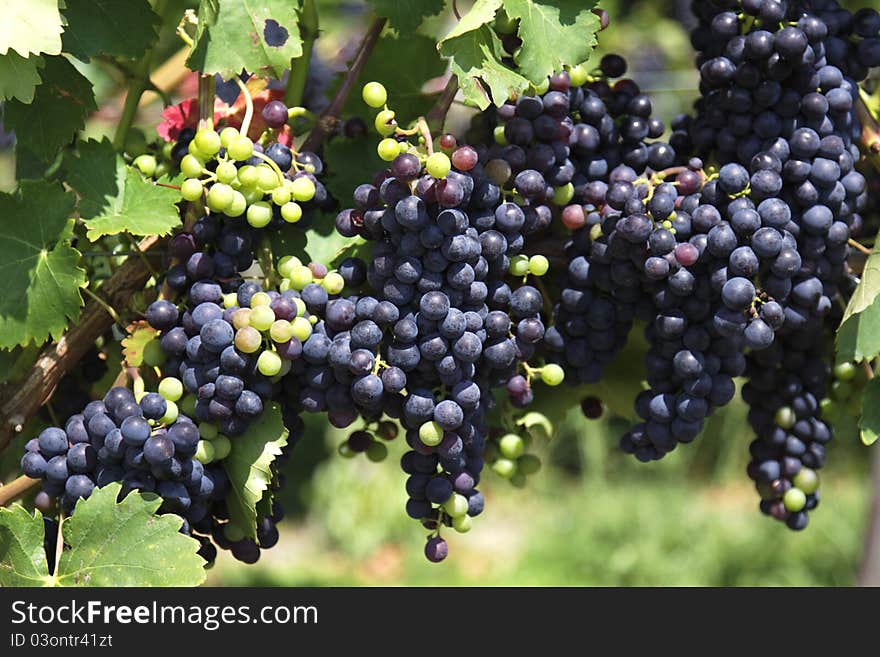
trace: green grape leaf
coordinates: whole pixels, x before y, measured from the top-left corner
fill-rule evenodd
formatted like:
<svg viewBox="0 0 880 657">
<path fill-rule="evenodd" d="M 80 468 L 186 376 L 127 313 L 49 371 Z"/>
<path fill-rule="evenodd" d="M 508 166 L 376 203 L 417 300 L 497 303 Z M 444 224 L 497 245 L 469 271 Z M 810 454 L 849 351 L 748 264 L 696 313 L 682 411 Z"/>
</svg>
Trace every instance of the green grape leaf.
<svg viewBox="0 0 880 657">
<path fill-rule="evenodd" d="M 67 22 L 62 38 L 64 51 L 84 61 L 97 54 L 102 54 L 133 59 L 140 57 L 158 37 L 157 27 L 160 21 L 147 0 L 65 0 L 64 16 Z"/>
<path fill-rule="evenodd" d="M 32 104 L 26 104 L 17 99 L 6 103 L 4 121 L 7 129 L 14 130 L 19 144 L 29 149 L 42 161 L 51 161 L 61 147 L 69 142 L 77 131 L 83 128 L 85 119 L 88 113 L 97 109 L 91 84 L 64 56 L 45 57 L 45 65 L 41 73 L 42 81 L 36 88 Z"/>
<path fill-rule="evenodd" d="M 497 11 L 502 5 L 502 0 L 478 0 L 471 9 L 438 44 L 441 55 L 451 58 L 451 70 L 456 76 L 465 101 L 485 110 L 492 102 L 500 106 L 512 95 L 517 95 L 529 87 L 529 80 L 502 63 L 503 49 L 499 37 L 489 26 Z"/>
<path fill-rule="evenodd" d="M 150 326 L 146 321 L 139 321 L 128 327 L 128 335 L 121 341 L 123 358 L 126 367 L 139 367 L 143 364 L 144 356 L 144 350 L 147 344 L 156 339 L 158 335 L 158 331 Z"/>
<path fill-rule="evenodd" d="M 338 138 L 327 143 L 324 149 L 324 158 L 326 165 L 326 172 L 324 182 L 332 196 L 337 199 L 342 207 L 351 207 L 353 203 L 353 191 L 359 184 L 371 182 L 365 176 L 364 172 L 383 170 L 387 165 L 378 156 L 376 148 L 377 142 L 370 135 L 353 139 Z"/>
<path fill-rule="evenodd" d="M 13 51 L 9 51 L 6 55 L 0 56 L 0 98 L 7 100 L 16 99 L 23 103 L 32 103 L 36 87 L 41 81 L 38 69 L 42 67 L 44 63 L 43 58 L 35 55 L 25 58 Z"/>
<path fill-rule="evenodd" d="M 122 486 L 117 482 L 93 491 L 89 499 L 78 501 L 73 516 L 64 520 L 61 529 L 65 545 L 55 575 L 49 575 L 47 557 L 43 544 L 45 533 L 42 515 L 36 510 L 33 516 L 19 504 L 0 510 L 0 586 L 197 586 L 205 580 L 204 560 L 198 556 L 199 542 L 180 533 L 182 519 L 174 514 L 156 515 L 162 499 L 152 494 L 129 493 L 120 503 L 116 501 Z"/>
<path fill-rule="evenodd" d="M 356 93 L 350 93 L 344 112 L 348 116 L 374 117 L 377 111 L 364 103 L 360 90 L 365 83 L 373 80 L 382 81 L 388 93 L 389 105 L 395 112 L 398 122 L 405 126 L 410 121 L 427 112 L 433 104 L 436 94 L 424 94 L 421 89 L 427 80 L 443 75 L 446 68 L 445 62 L 438 56 L 434 40 L 425 36 L 411 33 L 398 36 L 386 35 L 379 39 L 372 54 L 354 86 Z M 404 68 L 398 64 L 402 61 L 409 63 Z"/>
<path fill-rule="evenodd" d="M 79 267 L 80 253 L 69 245 L 73 223 L 69 219 L 75 199 L 58 184 L 45 181 L 22 181 L 18 190 L 11 194 L 0 194 L 0 215 L 3 219 L 4 229 L 0 234 L 0 277 L 6 288 L 0 299 L 0 348 L 10 348 L 32 342 L 41 343 L 50 336 L 57 339 L 64 332 L 68 321 L 76 319 L 83 304 L 79 289 L 86 284 L 85 271 Z"/>
<path fill-rule="evenodd" d="M 228 79 L 244 70 L 251 72 L 267 71 L 275 77 L 280 78 L 292 59 L 302 56 L 302 43 L 299 28 L 298 3 L 286 0 L 201 0 L 198 11 L 199 21 L 193 50 L 187 62 L 187 67 L 207 73 L 220 73 L 224 79 Z"/>
<path fill-rule="evenodd" d="M 196 540 L 179 532 L 183 520 L 175 514 L 156 515 L 163 500 L 154 494 L 129 493 L 121 502 L 116 502 L 122 486 L 117 482 L 94 491 L 88 499 L 79 501 L 72 516 L 61 524 L 65 542 L 70 548 L 63 551 L 54 580 L 58 586 L 198 586 L 205 580 L 204 561 L 197 553 L 200 546 Z"/>
<path fill-rule="evenodd" d="M 580 0 L 504 0 L 504 9 L 510 17 L 519 19 L 518 34 L 523 43 L 514 56 L 519 72 L 536 85 L 555 72 L 561 71 L 564 65 L 578 65 L 588 60 L 597 42 L 595 35 L 600 25 L 600 18 L 591 12 L 597 3 Z"/>
<path fill-rule="evenodd" d="M 880 436 L 880 379 L 876 378 L 867 382 L 864 388 L 862 398 L 862 412 L 859 422 L 860 438 L 865 445 L 870 445 L 877 441 Z"/>
<path fill-rule="evenodd" d="M 389 26 L 403 34 L 412 33 L 419 27 L 425 18 L 436 15 L 443 10 L 446 0 L 369 0 L 374 12 L 379 16 L 387 18 Z M 414 61 L 412 60 L 400 60 L 404 61 Z"/>
<path fill-rule="evenodd" d="M 223 463 L 231 485 L 231 491 L 227 499 L 230 520 L 242 529 L 251 538 L 256 538 L 257 505 L 266 493 L 272 480 L 271 465 L 287 443 L 289 431 L 284 427 L 280 406 L 275 402 L 267 404 L 262 415 L 251 423 L 245 433 L 232 439 L 232 450 Z"/>
<path fill-rule="evenodd" d="M 155 184 L 147 179 L 136 169 L 128 166 L 123 189 L 109 204 L 101 215 L 86 220 L 87 236 L 92 242 L 103 236 L 117 234 L 123 232 L 139 236 L 154 235 L 167 235 L 181 223 L 176 203 L 180 201 L 180 195 L 176 190 Z"/>
<path fill-rule="evenodd" d="M 52 579 L 49 574 L 47 556 L 43 544 L 45 533 L 44 524 L 41 513 L 35 510 L 33 516 L 19 504 L 14 504 L 8 508 L 0 508 L 0 587 L 30 587 L 51 585 Z"/>
<path fill-rule="evenodd" d="M 880 280 L 880 252 L 874 251 L 867 259 L 859 282 L 850 299 L 837 332 L 836 340 L 837 362 L 870 359 L 880 354 Z"/>
<path fill-rule="evenodd" d="M 59 55 L 62 49 L 62 37 L 63 25 L 58 0 L 0 0 L 0 14 L 3 18 L 0 22 L 0 55 L 5 55 L 11 48 L 25 58 L 32 54 L 40 54 Z"/>
<path fill-rule="evenodd" d="M 109 139 L 105 138 L 100 141 L 91 139 L 77 144 L 77 148 L 65 156 L 65 167 L 67 174 L 65 181 L 79 195 L 78 210 L 81 218 L 89 219 L 104 213 L 120 195 L 120 190 L 124 188 L 126 175 L 126 167 L 123 159 L 114 149 Z"/>
</svg>

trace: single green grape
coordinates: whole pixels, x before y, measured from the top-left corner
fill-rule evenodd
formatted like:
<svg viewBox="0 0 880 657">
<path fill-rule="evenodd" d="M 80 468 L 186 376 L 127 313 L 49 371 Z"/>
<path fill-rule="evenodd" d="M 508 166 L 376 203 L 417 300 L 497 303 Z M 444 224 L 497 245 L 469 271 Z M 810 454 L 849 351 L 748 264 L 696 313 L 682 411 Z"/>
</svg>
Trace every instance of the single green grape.
<svg viewBox="0 0 880 657">
<path fill-rule="evenodd" d="M 811 468 L 802 467 L 800 471 L 795 475 L 792 481 L 795 487 L 801 490 L 806 494 L 811 494 L 818 490 L 819 484 L 819 477 L 815 470 L 809 469 Z"/>
<path fill-rule="evenodd" d="M 288 341 L 294 334 L 293 326 L 291 322 L 282 319 L 274 321 L 269 330 L 270 338 L 277 343 L 283 343 Z"/>
<path fill-rule="evenodd" d="M 571 87 L 580 87 L 587 83 L 589 76 L 588 68 L 582 64 L 569 68 L 569 75 Z"/>
<path fill-rule="evenodd" d="M 158 166 L 158 162 L 154 156 L 150 154 L 143 154 L 136 157 L 132 162 L 133 166 L 146 176 L 151 177 L 155 174 Z"/>
<path fill-rule="evenodd" d="M 512 477 L 516 471 L 517 465 L 515 461 L 505 458 L 498 458 L 491 466 L 493 471 L 500 477 L 508 479 Z"/>
<path fill-rule="evenodd" d="M 199 151 L 209 156 L 213 156 L 217 154 L 222 146 L 220 136 L 216 131 L 208 129 L 201 129 L 196 134 L 194 138 L 195 145 Z"/>
<path fill-rule="evenodd" d="M 533 255 L 528 260 L 528 271 L 535 276 L 544 276 L 549 270 L 550 262 L 544 255 Z"/>
<path fill-rule="evenodd" d="M 516 255 L 511 257 L 509 261 L 509 270 L 512 275 L 518 277 L 525 276 L 529 271 L 529 257 L 521 254 Z"/>
<path fill-rule="evenodd" d="M 228 156 L 237 161 L 244 161 L 250 158 L 253 153 L 253 143 L 250 138 L 243 135 L 241 135 L 231 140 L 227 148 L 227 152 Z"/>
<path fill-rule="evenodd" d="M 340 294 L 344 288 L 345 283 L 343 278 L 338 272 L 329 272 L 323 280 L 322 284 L 326 291 L 331 295 Z"/>
<path fill-rule="evenodd" d="M 214 183 L 208 191 L 207 198 L 207 204 L 210 209 L 217 212 L 222 212 L 232 204 L 234 197 L 233 190 L 231 186 L 221 183 Z"/>
<path fill-rule="evenodd" d="M 302 266 L 301 260 L 295 256 L 288 255 L 279 259 L 276 269 L 281 276 L 285 278 L 289 278 L 295 267 Z"/>
<path fill-rule="evenodd" d="M 444 179 L 451 170 L 451 162 L 449 157 L 443 152 L 436 152 L 426 160 L 426 169 L 428 174 L 437 179 Z"/>
<path fill-rule="evenodd" d="M 459 516 L 453 517 L 452 522 L 453 529 L 460 533 L 466 533 L 470 531 L 472 527 L 472 518 L 466 514 Z"/>
<path fill-rule="evenodd" d="M 238 137 L 240 133 L 237 128 L 231 126 L 223 128 L 220 132 L 220 138 L 221 144 L 224 148 L 228 148 L 234 139 Z"/>
<path fill-rule="evenodd" d="M 574 185 L 570 182 L 562 186 L 554 188 L 553 202 L 560 206 L 564 206 L 570 202 L 574 196 Z"/>
<path fill-rule="evenodd" d="M 493 138 L 496 143 L 502 146 L 504 146 L 508 144 L 503 125 L 498 125 L 493 130 Z"/>
<path fill-rule="evenodd" d="M 295 298 L 294 302 L 297 307 L 297 317 L 302 317 L 306 316 L 307 308 L 304 301 L 299 298 Z"/>
<path fill-rule="evenodd" d="M 774 417 L 774 422 L 783 429 L 791 429 L 794 425 L 797 419 L 793 410 L 789 406 L 785 406 L 778 409 Z"/>
<path fill-rule="evenodd" d="M 252 295 L 250 302 L 251 309 L 263 306 L 270 306 L 272 300 L 268 293 L 260 291 Z"/>
<path fill-rule="evenodd" d="M 195 178 L 190 178 L 183 181 L 180 191 L 183 199 L 190 202 L 198 200 L 202 195 L 204 190 L 202 182 Z"/>
<path fill-rule="evenodd" d="M 372 108 L 381 108 L 387 103 L 387 92 L 384 86 L 378 82 L 373 81 L 365 84 L 362 90 L 362 96 L 365 103 Z"/>
<path fill-rule="evenodd" d="M 225 209 L 224 214 L 230 217 L 237 217 L 243 215 L 249 205 L 246 198 L 239 190 L 233 190 L 233 199 L 229 206 Z"/>
<path fill-rule="evenodd" d="M 399 154 L 398 142 L 394 139 L 390 138 L 385 138 L 380 141 L 377 147 L 377 151 L 380 158 L 384 161 L 393 161 Z"/>
<path fill-rule="evenodd" d="M 313 331 L 312 324 L 304 317 L 300 316 L 294 318 L 291 323 L 292 337 L 294 337 L 301 342 L 304 342 L 312 335 Z"/>
<path fill-rule="evenodd" d="M 549 78 L 544 78 L 540 83 L 536 85 L 532 85 L 532 91 L 533 89 L 535 94 L 540 96 L 546 94 L 549 89 Z"/>
<path fill-rule="evenodd" d="M 834 377 L 839 380 L 844 381 L 849 381 L 855 378 L 857 371 L 855 365 L 850 362 L 844 362 L 835 366 L 834 371 Z"/>
<path fill-rule="evenodd" d="M 168 425 L 174 423 L 178 418 L 179 414 L 179 410 L 177 405 L 174 401 L 166 400 L 166 411 L 159 421 L 162 424 Z"/>
<path fill-rule="evenodd" d="M 424 445 L 429 446 L 435 446 L 440 444 L 444 437 L 444 431 L 437 422 L 429 421 L 421 425 L 419 429 L 419 438 Z"/>
<path fill-rule="evenodd" d="M 787 511 L 794 513 L 801 511 L 805 507 L 806 501 L 806 494 L 800 489 L 796 487 L 787 490 L 783 497 L 783 503 Z"/>
<path fill-rule="evenodd" d="M 268 331 L 275 320 L 275 315 L 271 308 L 267 306 L 260 306 L 251 309 L 250 326 L 260 332 Z"/>
<path fill-rule="evenodd" d="M 258 180 L 257 183 L 258 188 L 266 192 L 271 192 L 282 184 L 276 171 L 271 166 L 264 164 L 262 164 L 256 167 Z"/>
<path fill-rule="evenodd" d="M 195 458 L 203 464 L 210 464 L 214 459 L 215 450 L 211 442 L 206 440 L 200 440 L 196 451 Z"/>
<path fill-rule="evenodd" d="M 300 266 L 295 268 L 290 278 L 292 287 L 296 290 L 302 290 L 307 285 L 313 282 L 313 275 L 311 270 L 308 267 Z"/>
<path fill-rule="evenodd" d="M 280 372 L 282 365 L 282 359 L 275 351 L 263 351 L 259 356 L 257 360 L 257 367 L 260 373 L 269 377 L 276 375 Z"/>
<path fill-rule="evenodd" d="M 237 331 L 234 338 L 234 345 L 238 350 L 248 354 L 258 351 L 262 343 L 262 337 L 257 329 L 251 326 L 246 326 Z"/>
<path fill-rule="evenodd" d="M 233 326 L 236 330 L 251 326 L 250 323 L 251 308 L 240 308 L 234 312 L 232 316 L 232 322 Z"/>
<path fill-rule="evenodd" d="M 553 362 L 542 367 L 540 372 L 541 380 L 546 384 L 550 386 L 558 386 L 563 382 L 565 374 L 561 366 Z"/>
<path fill-rule="evenodd" d="M 443 508 L 452 518 L 464 516 L 467 514 L 468 506 L 467 498 L 458 493 L 454 493 L 447 501 L 442 504 Z"/>
<path fill-rule="evenodd" d="M 512 474 L 509 480 L 512 485 L 517 488 L 522 488 L 526 486 L 527 480 L 526 475 L 518 470 Z"/>
<path fill-rule="evenodd" d="M 217 167 L 215 173 L 219 182 L 230 184 L 237 179 L 238 170 L 232 162 L 220 162 Z"/>
<path fill-rule="evenodd" d="M 338 454 L 344 458 L 352 458 L 356 457 L 358 453 L 350 449 L 349 445 L 347 440 L 345 440 L 338 446 L 337 450 Z"/>
<path fill-rule="evenodd" d="M 294 199 L 299 202 L 308 202 L 314 198 L 316 191 L 316 187 L 313 181 L 306 176 L 301 176 L 293 180 L 291 187 L 291 192 Z"/>
<path fill-rule="evenodd" d="M 366 455 L 369 460 L 377 463 L 385 460 L 388 454 L 388 448 L 382 443 L 374 440 L 368 447 L 366 451 Z"/>
<path fill-rule="evenodd" d="M 256 187 L 258 182 L 258 168 L 251 165 L 245 165 L 238 170 L 238 179 L 242 186 L 247 187 Z"/>
<path fill-rule="evenodd" d="M 243 194 L 247 205 L 250 205 L 262 201 L 264 197 L 264 191 L 258 187 L 244 187 L 242 186 L 239 191 Z"/>
<path fill-rule="evenodd" d="M 524 442 L 519 435 L 513 433 L 509 433 L 502 436 L 498 443 L 500 453 L 507 459 L 515 460 L 524 454 L 525 447 Z"/>
<path fill-rule="evenodd" d="M 165 377 L 158 383 L 158 393 L 167 401 L 177 402 L 183 395 L 184 390 L 182 382 L 178 379 L 174 377 Z"/>
<path fill-rule="evenodd" d="M 301 206 L 297 202 L 290 201 L 281 206 L 280 211 L 282 218 L 289 223 L 296 223 L 301 219 L 303 214 Z"/>
<path fill-rule="evenodd" d="M 288 185 L 282 185 L 273 189 L 271 195 L 271 199 L 274 204 L 280 207 L 291 201 L 292 193 Z"/>
<path fill-rule="evenodd" d="M 270 205 L 262 200 L 249 206 L 247 210 L 247 220 L 248 224 L 255 228 L 261 228 L 266 226 L 271 222 L 272 216 L 272 210 Z"/>
<path fill-rule="evenodd" d="M 179 407 L 182 412 L 189 417 L 195 417 L 195 409 L 197 401 L 196 395 L 192 394 L 188 394 L 180 399 Z"/>
<path fill-rule="evenodd" d="M 201 438 L 205 440 L 213 441 L 219 434 L 217 426 L 209 422 L 203 422 L 198 423 L 198 427 Z"/>
<path fill-rule="evenodd" d="M 225 459 L 231 453 L 232 445 L 230 440 L 227 436 L 219 435 L 212 441 L 212 445 L 214 448 L 214 461 L 219 461 Z"/>
<path fill-rule="evenodd" d="M 386 137 L 394 133 L 397 125 L 396 121 L 394 120 L 395 112 L 390 110 L 384 110 L 378 113 L 374 121 L 374 126 L 378 133 L 383 136 Z"/>
</svg>

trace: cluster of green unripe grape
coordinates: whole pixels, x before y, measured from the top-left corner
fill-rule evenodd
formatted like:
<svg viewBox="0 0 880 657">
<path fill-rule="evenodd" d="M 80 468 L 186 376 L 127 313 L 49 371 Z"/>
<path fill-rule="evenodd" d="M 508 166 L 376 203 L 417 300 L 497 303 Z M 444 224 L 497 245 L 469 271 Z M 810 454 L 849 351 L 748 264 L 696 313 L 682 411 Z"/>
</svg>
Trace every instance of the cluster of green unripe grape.
<svg viewBox="0 0 880 657">
<path fill-rule="evenodd" d="M 197 132 L 180 164 L 181 171 L 186 178 L 181 185 L 181 196 L 189 202 L 203 199 L 209 210 L 233 217 L 245 216 L 248 224 L 256 228 L 265 227 L 272 221 L 275 206 L 285 222 L 297 223 L 304 216 L 301 204 L 312 200 L 316 193 L 315 182 L 306 175 L 286 176 L 287 170 L 305 170 L 292 156 L 289 148 L 281 144 L 273 144 L 264 151 L 255 149 L 254 141 L 234 127 L 225 127 L 219 133 L 212 129 L 203 128 Z"/>
<path fill-rule="evenodd" d="M 418 127 L 406 130 L 401 129 L 396 120 L 396 113 L 387 104 L 388 97 L 386 89 L 381 83 L 373 81 L 365 84 L 362 90 L 362 96 L 365 103 L 372 108 L 380 110 L 374 120 L 374 127 L 383 138 L 377 146 L 377 152 L 382 161 L 391 162 L 404 153 L 411 153 L 417 155 L 428 174 L 438 180 L 445 178 L 451 170 L 454 160 L 455 139 L 450 135 L 445 135 L 440 138 L 438 144 L 442 150 L 430 153 L 423 153 L 409 142 L 409 137 L 418 136 L 419 145 L 425 146 L 424 134 Z M 453 159 L 446 153 L 452 151 Z"/>
<path fill-rule="evenodd" d="M 535 474 L 541 468 L 541 460 L 537 455 L 528 452 L 536 440 L 547 441 L 551 437 L 553 429 L 551 423 L 543 414 L 534 411 L 524 414 L 509 431 L 493 431 L 488 439 L 484 459 L 495 474 L 510 481 L 516 487 L 526 486 L 528 476 Z"/>
<path fill-rule="evenodd" d="M 863 390 L 868 380 L 867 373 L 864 369 L 850 362 L 836 364 L 833 371 L 833 380 L 830 387 L 829 396 L 820 402 L 823 417 L 832 424 L 838 424 L 844 416 L 856 417 L 861 414 Z"/>
</svg>

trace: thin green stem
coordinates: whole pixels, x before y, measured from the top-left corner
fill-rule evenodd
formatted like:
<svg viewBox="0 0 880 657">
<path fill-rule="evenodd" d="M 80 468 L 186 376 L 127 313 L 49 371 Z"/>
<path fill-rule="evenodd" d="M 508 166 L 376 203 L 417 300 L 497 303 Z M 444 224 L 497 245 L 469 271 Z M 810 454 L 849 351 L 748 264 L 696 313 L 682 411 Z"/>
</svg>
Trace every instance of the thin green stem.
<svg viewBox="0 0 880 657">
<path fill-rule="evenodd" d="M 240 132 L 241 134 L 246 136 L 248 133 L 252 119 L 254 110 L 252 97 L 245 83 L 236 75 L 235 79 L 245 99 L 245 114 L 242 121 Z"/>
<path fill-rule="evenodd" d="M 83 287 L 82 290 L 108 313 L 115 322 L 124 327 L 124 325 L 117 311 L 105 301 L 87 287 Z"/>
<path fill-rule="evenodd" d="M 302 9 L 300 13 L 299 28 L 302 40 L 302 53 L 300 57 L 292 60 L 285 92 L 285 101 L 288 106 L 298 106 L 302 104 L 305 87 L 314 43 L 319 33 L 319 17 L 315 0 L 304 0 Z"/>
<path fill-rule="evenodd" d="M 125 102 L 113 139 L 113 146 L 118 150 L 123 150 L 128 134 L 137 112 L 139 102 L 142 95 L 151 85 L 149 76 L 156 53 L 155 43 L 144 55 L 138 64 L 133 70 L 133 74 L 129 81 Z M 169 4 L 168 0 L 157 0 L 154 10 L 162 19 L 163 25 L 166 21 Z"/>
</svg>

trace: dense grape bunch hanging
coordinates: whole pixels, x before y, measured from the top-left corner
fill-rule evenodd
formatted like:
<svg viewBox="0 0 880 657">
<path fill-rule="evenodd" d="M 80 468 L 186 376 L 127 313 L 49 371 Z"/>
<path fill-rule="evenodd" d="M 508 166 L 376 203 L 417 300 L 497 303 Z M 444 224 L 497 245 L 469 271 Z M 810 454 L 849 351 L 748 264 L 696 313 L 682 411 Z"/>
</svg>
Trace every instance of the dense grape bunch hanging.
<svg viewBox="0 0 880 657">
<path fill-rule="evenodd" d="M 594 58 L 570 31 L 555 61 L 540 68 L 524 41 L 529 18 L 504 1 L 480 27 L 490 38 L 505 81 L 463 69 L 455 44 L 468 19 L 436 45 L 453 66 L 447 87 L 428 111 L 390 81 L 363 76 L 366 59 L 386 39 L 406 39 L 395 15 L 379 18 L 369 29 L 333 100 L 306 97 L 324 66 L 307 46 L 279 63 L 267 48 L 249 72 L 199 50 L 185 18 L 178 29 L 199 69 L 198 97 L 164 110 L 159 142 L 137 148 L 120 142 L 88 142 L 62 162 L 103 158 L 117 174 L 117 200 L 93 199 L 94 180 L 71 176 L 79 204 L 58 214 L 59 229 L 76 213 L 75 239 L 126 253 L 128 238 L 143 270 L 133 289 L 126 288 L 124 322 L 107 302 L 125 265 L 108 258 L 105 284 L 89 294 L 118 325 L 90 337 L 79 374 L 67 373 L 37 423 L 24 424 L 20 472 L 41 486 L 33 503 L 45 516 L 45 549 L 52 551 L 65 522 L 107 486 L 119 485 L 118 499 L 153 494 L 208 565 L 222 548 L 249 564 L 278 542 L 284 465 L 306 436 L 306 416 L 318 413 L 345 436 L 338 453 L 383 462 L 396 438 L 407 444 L 399 463 L 407 515 L 425 529 L 424 555 L 434 563 L 447 558 L 451 532 L 468 533 L 484 510 L 483 484 L 490 475 L 523 487 L 541 466 L 536 444 L 555 431 L 542 400 L 564 395 L 591 420 L 605 412 L 596 385 L 619 373 L 621 351 L 641 349 L 628 426 L 618 438 L 621 450 L 647 463 L 699 438 L 709 417 L 741 394 L 754 435 L 747 472 L 760 497 L 760 511 L 800 531 L 819 502 L 819 477 L 835 422 L 873 376 L 872 356 L 834 352 L 834 332 L 869 305 L 853 251 L 878 228 L 868 202 L 880 135 L 869 106 L 880 60 L 880 13 L 870 8 L 851 13 L 831 1 L 715 0 L 692 3 L 699 94 L 691 112 L 666 124 L 616 53 Z M 444 119 L 458 89 L 474 110 L 467 135 L 443 131 Z M 123 326 L 121 368 L 103 361 Z M 583 19 L 604 30 L 607 16 L 585 9 Z M 34 211 L 21 197 L 9 196 L 9 206 Z M 159 242 L 162 259 L 144 252 Z"/>
</svg>

